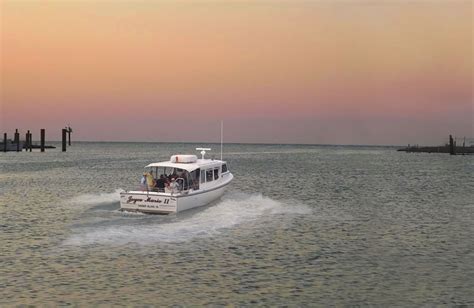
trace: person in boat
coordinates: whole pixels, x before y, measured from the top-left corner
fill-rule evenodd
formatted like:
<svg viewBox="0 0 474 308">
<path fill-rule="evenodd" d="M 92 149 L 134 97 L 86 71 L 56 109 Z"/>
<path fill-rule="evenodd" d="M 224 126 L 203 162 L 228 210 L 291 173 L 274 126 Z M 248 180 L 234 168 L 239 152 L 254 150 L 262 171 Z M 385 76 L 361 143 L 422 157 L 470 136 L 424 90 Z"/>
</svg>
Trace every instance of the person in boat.
<svg viewBox="0 0 474 308">
<path fill-rule="evenodd" d="M 177 182 L 175 177 L 173 177 L 172 176 L 171 181 L 169 185 L 169 189 L 171 190 L 171 193 L 175 193 L 179 192 L 179 186 L 178 182 Z"/>
<path fill-rule="evenodd" d="M 146 186 L 147 180 L 146 178 L 147 172 L 144 172 L 141 178 L 140 182 L 141 188 L 142 190 L 146 190 Z"/>
<path fill-rule="evenodd" d="M 178 177 L 176 171 L 176 169 L 174 169 L 172 173 L 169 175 L 168 176 L 168 181 L 171 182 L 173 178 L 176 179 Z"/>
<path fill-rule="evenodd" d="M 155 186 L 155 181 L 152 174 L 148 172 L 146 174 L 146 182 L 148 189 L 152 190 Z"/>
<path fill-rule="evenodd" d="M 164 175 L 162 174 L 159 179 L 156 180 L 156 186 L 155 186 L 159 192 L 164 192 L 165 190 L 166 183 L 167 181 Z"/>
</svg>

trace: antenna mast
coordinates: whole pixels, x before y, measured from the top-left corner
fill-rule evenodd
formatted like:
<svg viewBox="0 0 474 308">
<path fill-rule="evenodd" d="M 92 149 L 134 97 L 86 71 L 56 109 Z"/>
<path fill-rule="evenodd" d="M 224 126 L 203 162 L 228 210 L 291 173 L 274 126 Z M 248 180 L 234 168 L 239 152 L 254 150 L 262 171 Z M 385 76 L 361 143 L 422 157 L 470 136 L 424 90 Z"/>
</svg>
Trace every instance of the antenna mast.
<svg viewBox="0 0 474 308">
<path fill-rule="evenodd" d="M 223 120 L 221 120 L 221 152 L 220 159 L 222 162 L 223 156 Z"/>
</svg>

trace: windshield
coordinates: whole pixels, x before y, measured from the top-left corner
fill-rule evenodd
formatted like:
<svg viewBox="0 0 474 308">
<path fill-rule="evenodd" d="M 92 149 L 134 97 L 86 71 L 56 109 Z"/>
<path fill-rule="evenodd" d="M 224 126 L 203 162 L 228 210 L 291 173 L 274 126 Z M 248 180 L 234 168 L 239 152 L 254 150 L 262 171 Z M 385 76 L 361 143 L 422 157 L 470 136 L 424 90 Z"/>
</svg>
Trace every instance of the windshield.
<svg viewBox="0 0 474 308">
<path fill-rule="evenodd" d="M 153 185 L 152 189 L 162 192 L 167 192 L 167 188 L 172 188 L 173 186 L 179 191 L 186 191 L 190 189 L 194 189 L 195 190 L 199 189 L 199 180 L 196 181 L 196 178 L 199 179 L 199 169 L 196 170 L 190 173 L 185 170 L 180 168 L 166 167 L 149 167 L 145 170 L 152 175 L 153 179 Z"/>
</svg>

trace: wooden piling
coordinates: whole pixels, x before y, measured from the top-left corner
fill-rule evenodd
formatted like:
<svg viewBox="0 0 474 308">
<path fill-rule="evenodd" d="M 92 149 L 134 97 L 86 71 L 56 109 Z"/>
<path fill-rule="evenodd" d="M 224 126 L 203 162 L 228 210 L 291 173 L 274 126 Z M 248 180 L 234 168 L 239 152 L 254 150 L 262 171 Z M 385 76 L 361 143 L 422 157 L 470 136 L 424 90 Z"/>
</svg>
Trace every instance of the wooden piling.
<svg viewBox="0 0 474 308">
<path fill-rule="evenodd" d="M 452 136 L 453 135 L 449 135 L 449 141 L 450 151 L 450 155 L 455 155 L 455 149 L 454 140 Z"/>
<path fill-rule="evenodd" d="M 7 152 L 7 133 L 4 133 L 4 146 L 3 151 L 6 152 Z"/>
<path fill-rule="evenodd" d="M 68 138 L 68 145 L 71 146 L 71 135 L 72 131 L 71 127 L 68 126 L 67 128 Z"/>
<path fill-rule="evenodd" d="M 45 150 L 45 129 L 41 129 L 40 132 L 40 142 L 41 152 L 44 152 Z"/>
<path fill-rule="evenodd" d="M 27 144 L 26 151 L 30 150 L 32 146 L 31 141 L 31 133 L 28 129 L 27 134 Z"/>
<path fill-rule="evenodd" d="M 32 140 L 32 134 L 33 133 L 29 132 L 29 143 L 28 141 L 29 147 L 29 151 L 32 152 L 33 143 Z"/>
<path fill-rule="evenodd" d="M 29 129 L 25 135 L 25 143 L 24 145 L 25 151 L 28 151 L 29 145 L 29 132 L 30 134 Z"/>
<path fill-rule="evenodd" d="M 62 129 L 62 152 L 66 152 L 66 135 L 68 130 L 66 129 Z"/>
<path fill-rule="evenodd" d="M 14 141 L 16 144 L 16 151 L 19 152 L 20 150 L 20 135 L 18 131 L 18 129 L 16 129 L 15 132 L 14 137 Z"/>
</svg>

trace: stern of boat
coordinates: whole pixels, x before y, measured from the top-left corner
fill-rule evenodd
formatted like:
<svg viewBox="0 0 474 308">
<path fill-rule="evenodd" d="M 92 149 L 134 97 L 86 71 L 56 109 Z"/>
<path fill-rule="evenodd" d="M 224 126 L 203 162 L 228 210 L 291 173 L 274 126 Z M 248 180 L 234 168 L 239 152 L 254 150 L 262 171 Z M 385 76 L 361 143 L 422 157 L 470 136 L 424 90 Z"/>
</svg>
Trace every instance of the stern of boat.
<svg viewBox="0 0 474 308">
<path fill-rule="evenodd" d="M 136 212 L 151 213 L 162 214 L 166 214 L 175 213 L 177 210 L 177 198 L 172 196 L 158 193 L 151 193 L 139 191 L 128 191 L 120 193 L 120 204 L 121 210 Z"/>
</svg>

